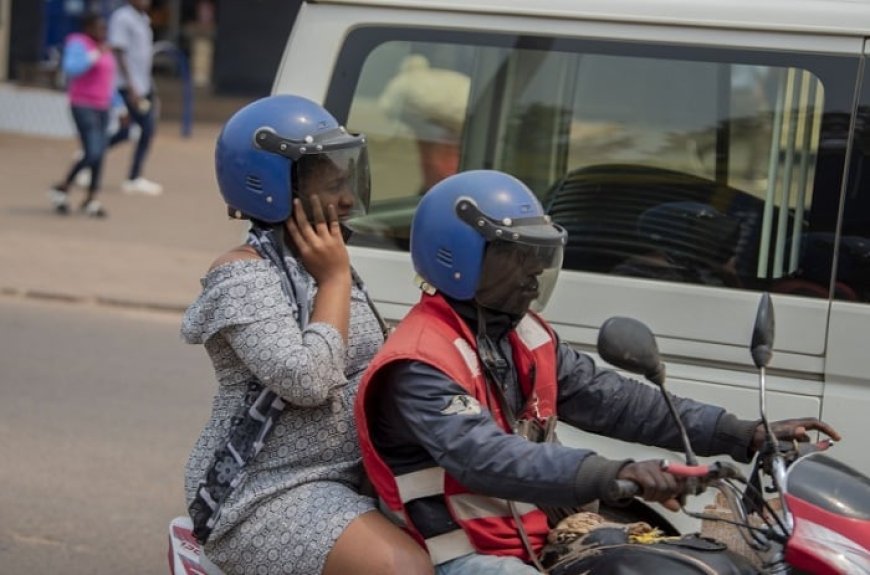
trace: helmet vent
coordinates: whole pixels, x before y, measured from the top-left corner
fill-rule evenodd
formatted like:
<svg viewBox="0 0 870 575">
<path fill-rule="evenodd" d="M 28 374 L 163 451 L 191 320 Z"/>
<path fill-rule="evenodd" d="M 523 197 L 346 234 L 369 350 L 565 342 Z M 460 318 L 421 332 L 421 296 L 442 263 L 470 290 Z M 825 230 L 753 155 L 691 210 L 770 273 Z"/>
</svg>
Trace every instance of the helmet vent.
<svg viewBox="0 0 870 575">
<path fill-rule="evenodd" d="M 259 193 L 263 192 L 263 186 L 262 181 L 259 177 L 248 175 L 245 180 L 246 188 L 252 191 Z"/>
<path fill-rule="evenodd" d="M 447 267 L 453 267 L 453 255 L 452 251 L 444 248 L 439 248 L 436 254 L 436 258 L 438 262 Z"/>
</svg>

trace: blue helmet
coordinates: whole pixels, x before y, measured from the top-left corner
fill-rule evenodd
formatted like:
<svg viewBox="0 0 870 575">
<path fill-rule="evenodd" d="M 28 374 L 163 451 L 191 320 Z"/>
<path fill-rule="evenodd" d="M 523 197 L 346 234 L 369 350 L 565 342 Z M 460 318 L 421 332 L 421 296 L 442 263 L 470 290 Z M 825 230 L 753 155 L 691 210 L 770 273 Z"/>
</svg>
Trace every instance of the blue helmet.
<svg viewBox="0 0 870 575">
<path fill-rule="evenodd" d="M 564 229 L 552 223 L 537 198 L 527 186 L 513 176 L 495 170 L 475 170 L 458 173 L 443 180 L 431 188 L 422 198 L 416 210 L 411 229 L 411 253 L 415 271 L 430 286 L 456 300 L 475 300 L 485 306 L 500 309 L 497 304 L 488 305 L 483 291 L 497 280 L 506 288 L 524 290 L 530 276 L 535 284 L 529 289 L 537 294 L 528 299 L 538 301 L 538 309 L 542 308 L 554 287 L 567 237 Z M 494 276 L 531 267 L 526 279 L 506 276 L 498 279 Z M 502 253 L 507 259 L 488 261 L 488 256 Z M 526 310 L 502 310 L 523 312 Z"/>
<path fill-rule="evenodd" d="M 215 154 L 216 175 L 220 192 L 228 207 L 231 217 L 251 219 L 270 224 L 285 222 L 292 213 L 293 197 L 300 197 L 300 173 L 322 173 L 324 163 L 340 170 L 354 198 L 353 209 L 346 209 L 342 220 L 364 213 L 368 205 L 370 179 L 364 136 L 349 133 L 320 105 L 303 97 L 291 95 L 276 95 L 257 100 L 240 109 L 225 124 L 218 138 Z M 302 168 L 311 166 L 307 171 Z"/>
</svg>

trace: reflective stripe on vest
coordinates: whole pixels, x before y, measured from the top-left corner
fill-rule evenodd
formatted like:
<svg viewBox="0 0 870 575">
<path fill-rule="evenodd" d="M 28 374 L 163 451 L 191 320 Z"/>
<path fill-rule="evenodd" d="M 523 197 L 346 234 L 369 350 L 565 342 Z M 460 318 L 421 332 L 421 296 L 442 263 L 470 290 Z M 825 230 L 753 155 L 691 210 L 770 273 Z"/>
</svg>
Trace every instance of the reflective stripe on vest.
<svg viewBox="0 0 870 575">
<path fill-rule="evenodd" d="M 450 497 L 450 507 L 455 518 L 460 521 L 501 517 L 511 517 L 512 513 L 508 505 L 508 500 L 469 493 L 464 494 L 455 494 Z M 513 502 L 521 517 L 539 510 L 535 505 L 521 502 Z"/>
<path fill-rule="evenodd" d="M 457 522 L 465 522 L 477 520 L 495 520 L 512 516 L 507 500 L 470 493 L 458 493 L 450 496 L 448 506 L 451 514 Z M 396 483 L 402 503 L 406 505 L 416 499 L 444 495 L 444 485 L 445 471 L 438 466 L 396 476 Z M 423 532 L 424 542 L 431 556 L 433 563 L 437 565 L 476 551 L 464 530 L 460 527 L 452 531 L 429 537 Z M 403 527 L 407 526 L 409 521 L 405 511 L 390 510 L 382 501 L 381 508 L 394 522 Z M 528 514 L 541 513 L 536 506 L 526 503 L 514 502 L 519 514 L 525 518 Z"/>
<path fill-rule="evenodd" d="M 400 499 L 404 505 L 418 499 L 435 496 L 444 496 L 445 471 L 441 467 L 432 467 L 400 475 L 395 477 Z M 429 537 L 425 533 L 421 533 L 424 537 L 424 542 L 435 565 L 439 564 L 476 551 L 465 532 L 461 528 Z M 409 522 L 405 511 L 398 513 L 390 509 L 389 516 L 400 525 L 407 526 Z"/>
<path fill-rule="evenodd" d="M 476 552 L 465 532 L 461 529 L 457 529 L 431 538 L 425 539 L 425 543 L 432 561 L 434 565 L 438 565 L 465 555 Z"/>
<path fill-rule="evenodd" d="M 531 352 L 541 346 L 551 342 L 551 336 L 543 326 L 535 320 L 530 315 L 526 315 L 519 323 L 515 330 L 520 339 Z"/>
<path fill-rule="evenodd" d="M 404 503 L 417 499 L 434 495 L 444 495 L 444 477 L 445 473 L 442 467 L 432 467 L 421 470 L 396 476 L 396 481 L 401 501 Z"/>
</svg>

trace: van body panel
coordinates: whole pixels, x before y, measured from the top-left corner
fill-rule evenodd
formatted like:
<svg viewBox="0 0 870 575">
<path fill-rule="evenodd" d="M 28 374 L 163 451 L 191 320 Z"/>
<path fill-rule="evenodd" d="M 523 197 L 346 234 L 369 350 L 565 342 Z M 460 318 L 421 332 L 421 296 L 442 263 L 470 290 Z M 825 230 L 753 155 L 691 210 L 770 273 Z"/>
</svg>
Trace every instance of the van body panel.
<svg viewBox="0 0 870 575">
<path fill-rule="evenodd" d="M 807 176 L 812 195 L 786 205 L 773 185 L 749 199 L 765 204 L 765 224 L 789 233 L 770 231 L 769 242 L 792 246 L 757 265 L 760 278 L 764 268 L 784 267 L 808 246 L 792 240 L 803 232 L 801 221 L 822 222 L 821 230 L 836 228 L 847 183 L 846 146 L 848 132 L 863 124 L 850 120 L 870 28 L 870 2 L 804 0 L 767 2 L 563 0 L 524 2 L 485 0 L 332 0 L 303 3 L 274 83 L 274 93 L 296 93 L 326 104 L 339 120 L 368 135 L 374 168 L 371 228 L 407 232 L 415 204 L 412 197 L 383 197 L 381 207 L 394 202 L 396 209 L 377 211 L 378 191 L 417 181 L 413 139 L 397 139 L 378 107 L 377 93 L 391 78 L 377 66 L 386 61 L 395 66 L 404 52 L 428 49 L 435 59 L 453 51 L 474 56 L 459 63 L 471 80 L 470 99 L 478 104 L 464 119 L 462 167 L 536 165 L 551 178 L 567 170 L 566 156 L 575 159 L 613 144 L 581 132 L 592 144 L 573 156 L 566 152 L 567 131 L 581 122 L 544 115 L 537 123 L 553 140 L 534 149 L 542 158 L 509 160 L 507 106 L 524 82 L 510 85 L 510 73 L 532 84 L 547 66 L 564 71 L 548 88 L 556 105 L 570 111 L 577 101 L 594 111 L 630 115 L 633 100 L 603 88 L 593 106 L 576 94 L 603 80 L 620 83 L 606 74 L 609 65 L 635 59 L 675 70 L 674 85 L 691 76 L 679 68 L 696 57 L 700 74 L 750 66 L 780 71 L 779 91 L 772 89 L 770 114 L 779 119 L 768 132 L 781 134 L 760 169 L 789 169 Z M 634 317 L 652 327 L 668 371 L 670 391 L 727 408 L 743 418 L 755 419 L 758 413 L 758 377 L 747 349 L 761 289 L 744 289 L 619 276 L 565 265 L 545 314 L 563 341 L 594 355 L 599 325 L 613 315 Z M 769 418 L 821 416 L 845 434 L 835 456 L 870 474 L 870 460 L 862 443 L 870 411 L 870 386 L 863 375 L 870 360 L 864 340 L 870 332 L 870 306 L 841 300 L 867 297 L 831 279 L 832 269 L 821 269 L 815 293 L 775 293 L 776 342 L 767 380 Z M 398 322 L 420 297 L 407 246 L 351 244 L 351 257 L 385 319 Z M 669 453 L 567 430 L 561 439 L 615 457 L 663 457 Z M 729 110 L 708 102 L 721 95 L 712 88 L 686 85 L 685 93 L 674 92 L 702 111 L 712 108 L 719 118 Z M 835 240 L 821 236 L 814 249 L 834 251 Z M 850 234 L 870 237 L 859 219 Z M 797 177 L 780 181 L 780 189 L 799 186 Z M 790 97 L 794 113 L 779 113 Z M 719 131 L 715 156 L 729 151 L 719 140 Z M 679 138 L 680 125 L 664 127 Z M 709 81 L 714 88 L 725 76 Z"/>
<path fill-rule="evenodd" d="M 852 438 L 866 438 L 868 431 L 868 417 L 870 413 L 870 374 L 868 358 L 870 351 L 870 329 L 870 309 L 865 305 L 836 302 L 832 304 L 825 369 L 825 384 L 821 415 L 844 435 L 844 443 Z M 865 470 L 870 464 L 870 452 L 865 445 L 864 449 L 838 449 L 836 455 L 852 466 Z"/>
<path fill-rule="evenodd" d="M 623 315 L 636 318 L 648 324 L 658 337 L 688 340 L 699 344 L 712 343 L 731 345 L 738 348 L 741 360 L 729 359 L 748 367 L 752 365 L 747 346 L 758 301 L 757 294 L 717 288 L 698 290 L 697 286 L 670 282 L 666 287 L 657 281 L 563 271 L 549 303 L 546 315 L 553 323 L 591 327 L 599 326 L 612 315 Z M 784 296 L 774 296 L 774 302 L 777 324 L 776 350 L 781 352 L 821 356 L 824 352 L 827 302 Z M 771 368 L 803 370 L 795 364 L 781 364 L 775 355 Z M 821 374 L 821 364 L 813 364 L 815 373 Z M 663 352 L 669 353 L 668 347 L 660 343 Z M 596 305 L 583 305 L 593 301 Z"/>
<path fill-rule="evenodd" d="M 728 28 L 705 29 L 694 27 L 676 27 L 674 21 L 646 22 L 630 20 L 615 21 L 563 17 L 545 18 L 533 8 L 535 16 L 499 11 L 486 15 L 486 31 L 494 31 L 552 35 L 559 37 L 582 37 L 590 38 L 658 41 L 720 46 L 739 46 L 753 48 L 836 54 L 856 54 L 862 50 L 864 36 L 870 33 L 870 29 L 857 30 L 847 33 L 817 29 L 814 34 L 807 35 L 788 29 L 769 29 L 761 35 L 749 27 L 736 25 Z M 306 35 L 293 43 L 309 46 L 312 34 L 323 49 L 330 50 L 329 44 L 342 37 L 333 34 L 337 31 L 346 32 L 362 22 L 372 25 L 403 25 L 415 28 L 445 28 L 457 30 L 470 29 L 462 23 L 468 18 L 467 14 L 444 10 L 428 12 L 423 20 L 419 10 L 412 8 L 412 2 L 393 7 L 380 5 L 364 6 L 359 3 L 320 4 L 302 13 L 310 3 L 303 3 L 297 20 L 305 25 L 294 27 L 294 32 L 301 32 Z M 289 42 L 284 56 L 296 56 L 302 64 L 306 61 L 305 54 L 294 53 Z M 283 81 L 287 75 L 280 73 L 277 79 Z"/>
<path fill-rule="evenodd" d="M 530 3 L 524 0 L 317 0 L 317 3 L 397 10 L 405 9 L 492 15 L 513 15 L 528 19 L 549 18 L 556 20 L 576 20 L 650 24 L 771 31 L 787 31 L 815 36 L 825 34 L 859 36 L 867 34 L 870 29 L 870 3 L 845 0 L 768 0 L 761 2 L 738 0 L 725 3 L 714 0 L 697 0 L 693 2 L 665 0 L 550 0 Z"/>
</svg>

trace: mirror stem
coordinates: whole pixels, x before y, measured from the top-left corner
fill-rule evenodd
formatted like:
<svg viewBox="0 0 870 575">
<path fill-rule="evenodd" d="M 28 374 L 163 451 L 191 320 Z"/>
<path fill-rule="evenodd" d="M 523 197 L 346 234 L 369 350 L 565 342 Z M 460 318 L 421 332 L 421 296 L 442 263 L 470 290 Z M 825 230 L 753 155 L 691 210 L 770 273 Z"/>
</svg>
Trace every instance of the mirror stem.
<svg viewBox="0 0 870 575">
<path fill-rule="evenodd" d="M 766 413 L 766 368 L 762 365 L 759 369 L 760 407 L 762 424 L 764 427 L 766 435 L 766 441 L 772 454 L 771 467 L 771 476 L 777 491 L 778 498 L 781 504 L 782 514 L 787 530 L 791 531 L 793 527 L 793 521 L 786 502 L 785 495 L 786 473 L 786 466 L 779 449 L 778 441 L 769 423 Z"/>
<path fill-rule="evenodd" d="M 766 368 L 762 365 L 759 369 L 759 382 L 760 392 L 759 396 L 760 402 L 760 411 L 762 423 L 767 437 L 767 441 L 772 448 L 776 449 L 778 445 L 778 441 L 771 427 L 770 427 L 766 413 Z"/>
<path fill-rule="evenodd" d="M 697 457 L 694 453 L 685 427 L 680 417 L 672 400 L 671 396 L 665 387 L 664 380 L 659 384 L 665 399 L 668 408 L 672 416 L 678 427 L 680 433 L 684 448 L 686 460 L 686 464 L 690 466 L 694 466 L 698 465 Z"/>
</svg>

